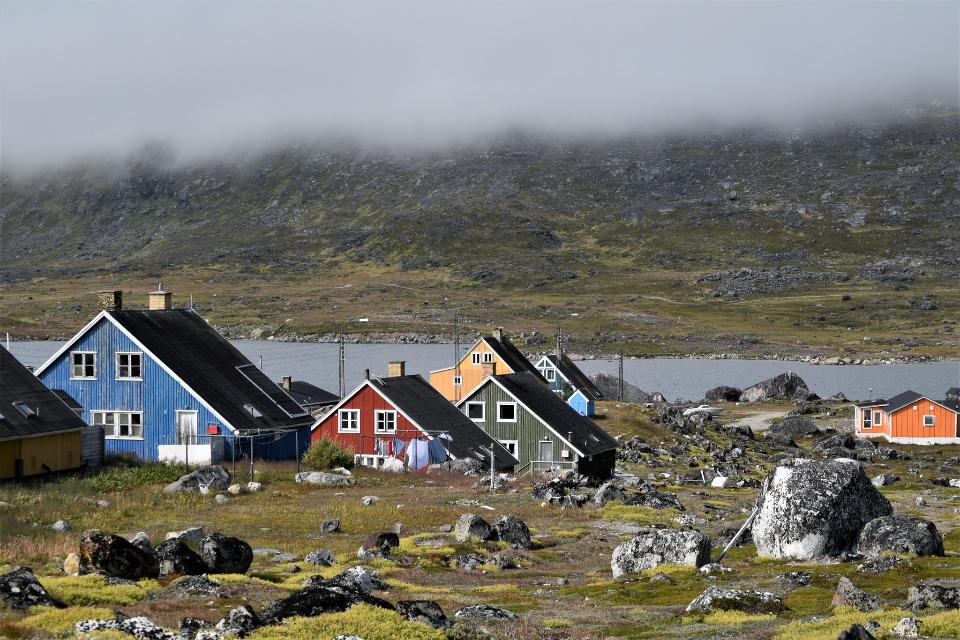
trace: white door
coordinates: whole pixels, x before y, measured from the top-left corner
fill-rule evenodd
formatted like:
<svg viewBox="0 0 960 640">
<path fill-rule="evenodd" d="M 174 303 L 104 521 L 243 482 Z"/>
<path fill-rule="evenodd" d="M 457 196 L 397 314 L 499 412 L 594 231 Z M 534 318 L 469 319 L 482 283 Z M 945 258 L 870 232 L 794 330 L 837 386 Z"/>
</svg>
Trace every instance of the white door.
<svg viewBox="0 0 960 640">
<path fill-rule="evenodd" d="M 177 444 L 196 444 L 198 415 L 196 411 L 177 411 L 176 415 L 177 439 Z"/>
<path fill-rule="evenodd" d="M 554 445 L 553 441 L 547 440 L 538 442 L 538 459 L 539 463 L 538 467 L 538 471 L 545 472 L 551 470 L 553 466 L 554 454 Z"/>
</svg>

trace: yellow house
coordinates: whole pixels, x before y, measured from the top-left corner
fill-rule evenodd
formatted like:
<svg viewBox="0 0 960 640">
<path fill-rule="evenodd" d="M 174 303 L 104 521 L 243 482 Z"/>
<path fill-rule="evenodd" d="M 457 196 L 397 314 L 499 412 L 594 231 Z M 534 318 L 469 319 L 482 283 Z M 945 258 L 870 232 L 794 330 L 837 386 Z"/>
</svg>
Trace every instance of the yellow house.
<svg viewBox="0 0 960 640">
<path fill-rule="evenodd" d="M 82 433 L 87 426 L 77 413 L 58 395 L 48 388 L 4 348 L 0 346 L 0 479 L 18 478 L 78 468 L 82 465 Z"/>
<path fill-rule="evenodd" d="M 430 372 L 430 384 L 451 402 L 457 402 L 489 376 L 494 375 L 530 372 L 547 384 L 541 373 L 530 363 L 520 350 L 507 339 L 502 329 L 497 329 L 493 335 L 479 339 L 454 366 L 436 370 Z"/>
</svg>

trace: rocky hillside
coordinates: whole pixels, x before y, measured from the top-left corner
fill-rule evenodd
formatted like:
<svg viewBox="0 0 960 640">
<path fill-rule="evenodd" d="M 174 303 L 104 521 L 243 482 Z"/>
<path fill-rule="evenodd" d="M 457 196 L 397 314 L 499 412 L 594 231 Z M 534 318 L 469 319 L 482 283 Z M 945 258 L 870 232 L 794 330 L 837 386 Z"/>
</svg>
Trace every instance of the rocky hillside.
<svg viewBox="0 0 960 640">
<path fill-rule="evenodd" d="M 653 341 L 652 333 L 694 337 L 696 350 L 718 351 L 730 345 L 700 344 L 729 329 L 716 319 L 726 301 L 748 303 L 747 323 L 765 311 L 749 301 L 782 299 L 806 293 L 870 291 L 871 298 L 838 307 L 838 316 L 806 309 L 800 319 L 846 328 L 851 307 L 867 305 L 879 294 L 901 293 L 896 307 L 943 306 L 943 293 L 955 292 L 960 242 L 953 220 L 960 216 L 960 118 L 942 110 L 905 115 L 889 123 L 807 132 L 731 131 L 720 134 L 610 140 L 599 143 L 547 143 L 518 136 L 486 148 L 463 148 L 441 154 L 405 156 L 356 150 L 293 149 L 250 160 L 183 168 L 159 153 L 145 154 L 121 166 L 86 165 L 30 177 L 4 176 L 0 185 L 0 276 L 7 294 L 24 290 L 24 283 L 45 277 L 60 302 L 109 280 L 122 284 L 165 278 L 192 292 L 227 323 L 286 321 L 291 313 L 300 331 L 329 330 L 331 315 L 345 320 L 343 306 L 356 302 L 383 320 L 423 319 L 418 306 L 457 305 L 477 324 L 495 321 L 505 308 L 540 309 L 522 327 L 552 330 L 556 315 L 574 307 L 605 319 L 570 331 L 588 343 Z M 8 294 L 0 303 L 0 316 L 29 333 L 72 324 L 67 316 L 17 317 Z M 663 309 L 670 302 L 704 310 L 703 326 L 672 326 L 679 314 Z M 281 307 L 258 314 L 235 311 L 278 281 L 288 283 L 263 298 Z M 770 331 L 738 321 L 741 345 Z M 350 281 L 357 289 L 341 299 L 329 294 L 331 287 Z M 53 302 L 39 289 L 32 298 L 38 311 L 49 311 Z M 433 317 L 446 332 L 453 312 Z M 417 291 L 413 296 L 397 294 L 396 287 Z M 58 282 L 73 281 L 68 292 Z"/>
</svg>

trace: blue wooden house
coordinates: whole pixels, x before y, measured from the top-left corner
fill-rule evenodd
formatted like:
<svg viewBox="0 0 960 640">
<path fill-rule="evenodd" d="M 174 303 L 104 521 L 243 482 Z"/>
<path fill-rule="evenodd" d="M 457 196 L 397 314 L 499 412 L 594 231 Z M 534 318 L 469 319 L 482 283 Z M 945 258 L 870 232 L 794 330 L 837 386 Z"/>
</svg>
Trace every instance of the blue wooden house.
<svg viewBox="0 0 960 640">
<path fill-rule="evenodd" d="M 130 454 L 145 460 L 189 461 L 195 463 L 226 461 L 252 453 L 257 458 L 292 459 L 307 449 L 313 417 L 193 310 L 171 308 L 169 292 L 151 292 L 149 310 L 123 310 L 120 291 L 101 293 L 102 311 L 37 370 L 37 376 L 49 387 L 66 391 L 82 405 L 85 421 L 103 427 L 106 454 Z"/>
<path fill-rule="evenodd" d="M 559 395 L 582 416 L 595 416 L 595 402 L 603 399 L 603 394 L 596 386 L 576 365 L 569 357 L 561 352 L 543 356 L 536 364 L 537 369 L 547 382 L 550 388 Z"/>
</svg>

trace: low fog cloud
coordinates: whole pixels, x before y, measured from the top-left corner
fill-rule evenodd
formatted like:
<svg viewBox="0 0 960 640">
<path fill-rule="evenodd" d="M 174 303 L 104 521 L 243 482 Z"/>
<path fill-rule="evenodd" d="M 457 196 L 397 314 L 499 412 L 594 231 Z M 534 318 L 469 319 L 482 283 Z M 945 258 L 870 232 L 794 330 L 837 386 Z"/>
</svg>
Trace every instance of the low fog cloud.
<svg viewBox="0 0 960 640">
<path fill-rule="evenodd" d="M 87 154 L 122 154 L 150 139 L 170 143 L 181 158 L 198 158 L 272 141 L 334 136 L 390 145 L 433 145 L 469 141 L 510 130 L 569 135 L 612 135 L 697 125 L 790 124 L 831 118 L 873 108 L 894 108 L 929 99 L 957 100 L 960 14 L 958 1 L 852 2 L 684 2 L 523 0 L 466 2 L 454 0 L 277 2 L 238 0 L 138 2 L 0 0 L 0 132 L 6 168 L 60 161 Z"/>
</svg>

